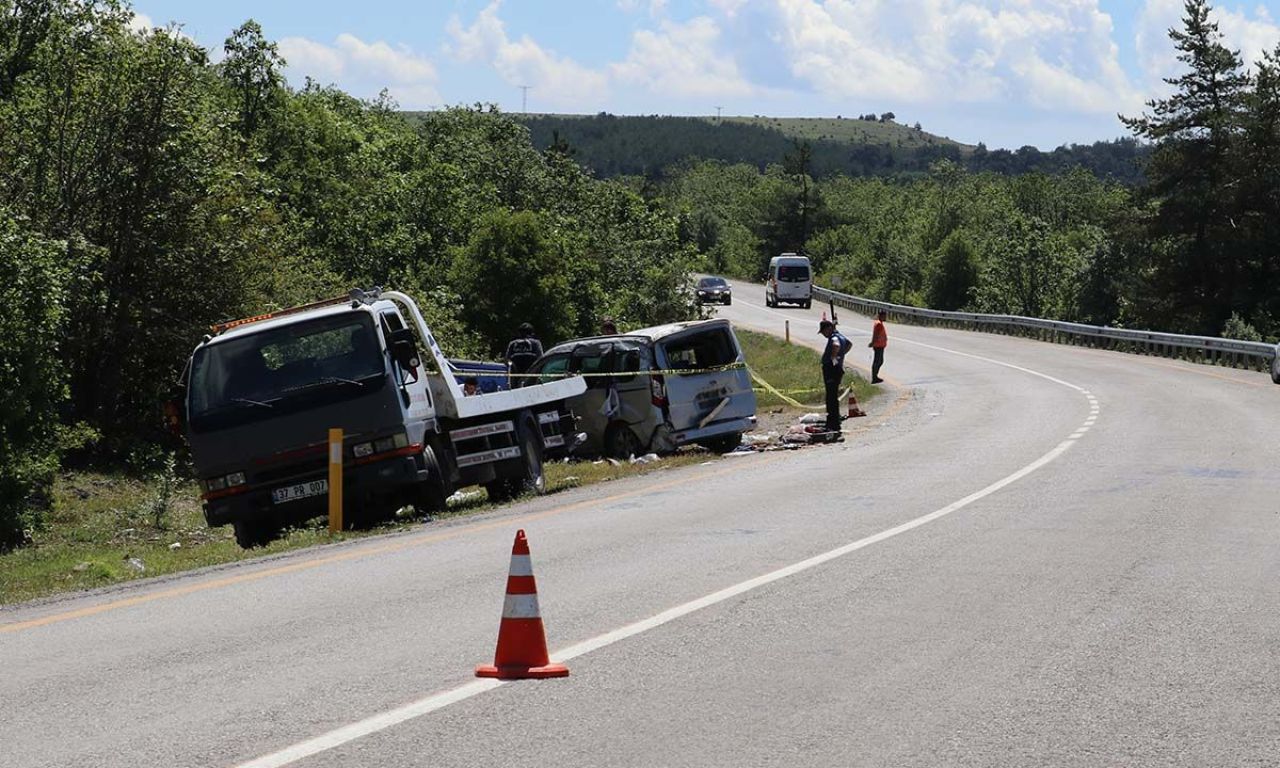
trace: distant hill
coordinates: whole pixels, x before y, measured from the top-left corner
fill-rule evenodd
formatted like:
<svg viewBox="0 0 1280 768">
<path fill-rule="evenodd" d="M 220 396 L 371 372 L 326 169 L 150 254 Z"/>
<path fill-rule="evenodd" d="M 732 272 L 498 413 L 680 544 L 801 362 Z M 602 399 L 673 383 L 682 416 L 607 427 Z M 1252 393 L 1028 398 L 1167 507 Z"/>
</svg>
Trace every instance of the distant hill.
<svg viewBox="0 0 1280 768">
<path fill-rule="evenodd" d="M 558 141 L 568 146 L 576 160 L 602 178 L 627 175 L 661 178 L 676 164 L 710 158 L 730 163 L 746 163 L 761 168 L 781 162 L 800 140 L 810 144 L 812 175 L 823 177 L 840 174 L 856 176 L 911 176 L 926 173 L 933 163 L 946 158 L 975 172 L 992 171 L 1011 175 L 1031 172 L 1062 173 L 1080 166 L 1102 178 L 1112 178 L 1125 184 L 1140 184 L 1147 149 L 1132 139 L 1062 147 L 1047 153 L 1029 146 L 1016 150 L 988 150 L 982 144 L 971 146 L 887 119 L 854 117 L 818 118 L 622 116 L 601 113 L 596 115 L 512 115 L 528 127 L 534 145 L 543 150 Z"/>
<path fill-rule="evenodd" d="M 790 118 L 727 116 L 720 119 L 724 122 L 739 123 L 779 131 L 790 138 L 811 141 L 832 141 L 853 144 L 888 144 L 909 148 L 917 148 L 935 146 L 957 146 L 963 151 L 974 148 L 951 139 L 924 132 L 921 128 L 904 125 L 882 117 L 869 115 L 860 117 L 813 118 Z M 718 118 L 708 117 L 703 119 L 714 124 Z"/>
</svg>

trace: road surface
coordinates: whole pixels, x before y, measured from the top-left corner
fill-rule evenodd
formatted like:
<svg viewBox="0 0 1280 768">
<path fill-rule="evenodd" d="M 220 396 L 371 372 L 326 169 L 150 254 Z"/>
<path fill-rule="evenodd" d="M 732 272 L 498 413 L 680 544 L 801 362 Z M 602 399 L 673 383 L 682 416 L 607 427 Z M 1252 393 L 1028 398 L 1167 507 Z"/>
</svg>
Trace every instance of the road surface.
<svg viewBox="0 0 1280 768">
<path fill-rule="evenodd" d="M 890 325 L 885 390 L 842 445 L 793 453 L 756 455 L 538 499 L 483 516 L 384 537 L 0 612 L 0 766 L 707 766 L 1280 765 L 1280 452 L 1274 430 L 1280 390 L 1264 375 L 981 334 Z M 475 683 L 473 665 L 491 661 L 512 538 L 518 527 L 527 530 L 551 652 L 573 670 L 563 681 Z M 760 288 L 736 284 L 735 304 L 719 312 L 739 325 L 780 333 L 787 318 L 796 341 L 816 344 L 819 310 L 765 309 Z M 870 322 L 851 314 L 840 320 L 862 354 Z"/>
</svg>

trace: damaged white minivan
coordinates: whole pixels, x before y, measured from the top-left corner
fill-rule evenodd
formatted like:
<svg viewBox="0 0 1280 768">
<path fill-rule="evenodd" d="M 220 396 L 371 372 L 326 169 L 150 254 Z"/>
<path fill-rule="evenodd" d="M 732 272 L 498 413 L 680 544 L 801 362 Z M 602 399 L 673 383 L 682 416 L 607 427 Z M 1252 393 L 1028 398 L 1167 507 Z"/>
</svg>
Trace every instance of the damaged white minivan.
<svg viewBox="0 0 1280 768">
<path fill-rule="evenodd" d="M 755 428 L 756 400 L 741 348 L 728 320 L 720 319 L 672 324 L 618 335 L 573 340 L 550 348 L 529 371 L 545 381 L 576 374 L 585 375 L 589 389 L 566 403 L 579 419 L 577 429 L 587 437 L 574 453 L 624 459 L 650 452 L 665 453 L 685 445 L 698 444 L 718 452 L 729 452 L 741 445 L 743 433 Z"/>
</svg>

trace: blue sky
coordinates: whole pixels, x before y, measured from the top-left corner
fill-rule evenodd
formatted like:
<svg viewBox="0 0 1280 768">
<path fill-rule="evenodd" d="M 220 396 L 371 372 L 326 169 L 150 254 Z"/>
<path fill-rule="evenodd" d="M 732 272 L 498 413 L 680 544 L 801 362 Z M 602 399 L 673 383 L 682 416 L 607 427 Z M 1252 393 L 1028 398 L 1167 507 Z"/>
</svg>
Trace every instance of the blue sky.
<svg viewBox="0 0 1280 768">
<path fill-rule="evenodd" d="M 1014 148 L 1028 144 L 1044 148 L 1126 135 L 1115 113 L 1133 113 L 1164 88 L 1160 79 L 1178 71 L 1165 30 L 1179 22 L 1182 0 L 575 0 L 388 0 L 360 3 L 331 0 L 223 0 L 213 3 L 172 0 L 135 0 L 140 25 L 180 23 L 184 32 L 217 54 L 228 33 L 247 18 L 257 18 L 289 63 L 289 81 L 300 85 L 307 76 L 367 98 L 386 87 L 406 110 L 483 102 L 520 112 L 525 85 L 530 112 L 711 115 L 720 107 L 725 115 L 828 116 L 894 111 L 900 120 L 964 142 Z M 1215 12 L 1228 43 L 1251 62 L 1280 45 L 1280 0 L 1221 0 Z"/>
</svg>

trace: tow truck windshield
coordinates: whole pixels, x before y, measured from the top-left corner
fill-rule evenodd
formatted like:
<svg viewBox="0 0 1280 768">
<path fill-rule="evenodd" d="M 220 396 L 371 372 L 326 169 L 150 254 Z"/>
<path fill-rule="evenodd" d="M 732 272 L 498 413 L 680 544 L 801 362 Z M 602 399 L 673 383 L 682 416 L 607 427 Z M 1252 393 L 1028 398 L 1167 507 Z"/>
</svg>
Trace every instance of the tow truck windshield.
<svg viewBox="0 0 1280 768">
<path fill-rule="evenodd" d="M 208 345 L 198 350 L 193 360 L 190 384 L 190 418 L 193 431 L 206 431 L 259 420 L 304 407 L 356 397 L 380 387 L 385 381 L 385 362 L 371 319 L 364 313 L 352 313 L 283 326 Z"/>
</svg>

